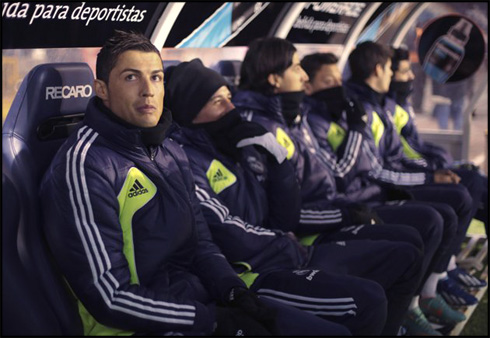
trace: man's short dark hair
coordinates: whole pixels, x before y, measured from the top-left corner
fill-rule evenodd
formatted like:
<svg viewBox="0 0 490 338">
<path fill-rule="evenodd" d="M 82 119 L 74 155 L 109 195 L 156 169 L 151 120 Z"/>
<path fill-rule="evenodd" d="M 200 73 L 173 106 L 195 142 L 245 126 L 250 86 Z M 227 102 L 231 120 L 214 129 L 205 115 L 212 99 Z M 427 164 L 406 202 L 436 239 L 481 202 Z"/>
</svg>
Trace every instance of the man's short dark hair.
<svg viewBox="0 0 490 338">
<path fill-rule="evenodd" d="M 399 64 L 399 62 L 405 60 L 409 60 L 409 52 L 407 46 L 403 45 L 402 44 L 399 48 L 391 47 L 392 53 L 393 53 L 392 60 L 392 65 L 391 67 L 393 71 L 393 73 L 398 70 Z"/>
<path fill-rule="evenodd" d="M 363 81 L 370 77 L 374 73 L 377 64 L 384 66 L 388 60 L 392 58 L 392 51 L 387 46 L 371 41 L 366 41 L 359 44 L 350 54 L 348 60 L 352 78 Z"/>
<path fill-rule="evenodd" d="M 305 71 L 309 77 L 312 82 L 317 73 L 323 65 L 328 65 L 337 64 L 338 58 L 332 53 L 313 53 L 315 54 L 310 54 L 304 57 L 301 61 L 301 66 Z"/>
<path fill-rule="evenodd" d="M 254 40 L 250 45 L 241 66 L 241 70 L 239 88 L 245 90 L 253 90 L 268 95 L 272 94 L 274 88 L 268 81 L 268 74 L 277 74 L 282 76 L 285 70 L 292 65 L 292 59 L 296 49 L 292 43 L 284 39 L 275 37 L 268 37 Z"/>
<path fill-rule="evenodd" d="M 108 84 L 109 80 L 109 74 L 115 66 L 120 55 L 127 51 L 133 50 L 147 52 L 155 52 L 160 58 L 160 52 L 147 37 L 140 33 L 136 32 L 127 32 L 119 30 L 115 30 L 114 35 L 109 38 L 104 44 L 97 56 L 96 67 L 96 75 L 97 79 L 101 80 Z"/>
</svg>

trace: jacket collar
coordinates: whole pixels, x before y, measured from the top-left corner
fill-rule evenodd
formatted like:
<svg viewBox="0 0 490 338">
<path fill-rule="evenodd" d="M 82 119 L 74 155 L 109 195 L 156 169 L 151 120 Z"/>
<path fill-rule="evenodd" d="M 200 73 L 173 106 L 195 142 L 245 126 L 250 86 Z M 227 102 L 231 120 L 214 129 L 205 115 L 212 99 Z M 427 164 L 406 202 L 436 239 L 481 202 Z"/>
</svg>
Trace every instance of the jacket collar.
<svg viewBox="0 0 490 338">
<path fill-rule="evenodd" d="M 370 87 L 364 82 L 351 79 L 347 81 L 346 86 L 349 95 L 362 101 L 367 101 L 373 105 L 383 107 L 385 103 L 386 94 L 382 94 L 377 92 Z"/>
<path fill-rule="evenodd" d="M 143 147 L 143 143 L 141 139 L 141 133 L 139 129 L 123 125 L 108 115 L 103 109 L 104 109 L 98 97 L 93 97 L 89 102 L 85 116 L 85 123 L 97 132 L 103 137 L 112 142 L 124 147 L 124 148 L 135 149 Z"/>
<path fill-rule="evenodd" d="M 180 144 L 186 146 L 190 146 L 198 149 L 201 151 L 215 155 L 218 153 L 211 139 L 205 130 L 197 128 L 193 129 L 184 127 L 180 127 L 174 130 L 170 136 L 174 139 Z"/>
<path fill-rule="evenodd" d="M 128 149 L 136 150 L 145 147 L 142 137 L 142 133 L 141 128 L 131 125 L 120 119 L 105 107 L 99 97 L 93 97 L 89 102 L 85 116 L 85 124 L 92 128 L 102 136 L 111 142 Z M 166 134 L 167 136 L 174 127 L 170 127 Z"/>
<path fill-rule="evenodd" d="M 282 105 L 280 97 L 276 95 L 267 96 L 261 93 L 255 91 L 245 90 L 239 90 L 234 96 L 232 100 L 235 106 L 243 111 L 249 109 L 256 111 L 263 115 L 268 117 L 281 124 L 287 125 L 285 120 L 282 114 Z M 299 124 L 304 117 L 303 111 L 299 119 L 294 123 Z"/>
<path fill-rule="evenodd" d="M 310 96 L 305 96 L 304 100 L 303 101 L 303 112 L 305 116 L 312 113 L 315 114 L 322 116 L 329 120 L 331 119 L 331 115 L 328 108 L 328 104 L 325 102 L 321 100 L 314 98 Z"/>
</svg>

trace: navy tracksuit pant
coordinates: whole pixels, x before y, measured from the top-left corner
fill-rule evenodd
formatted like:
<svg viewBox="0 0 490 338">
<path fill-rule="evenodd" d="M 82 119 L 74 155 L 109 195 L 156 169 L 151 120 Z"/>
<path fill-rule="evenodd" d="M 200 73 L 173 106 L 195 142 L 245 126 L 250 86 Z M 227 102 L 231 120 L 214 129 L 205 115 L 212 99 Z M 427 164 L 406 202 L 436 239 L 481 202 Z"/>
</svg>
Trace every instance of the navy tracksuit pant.
<svg viewBox="0 0 490 338">
<path fill-rule="evenodd" d="M 450 245 L 448 251 L 449 252 L 446 262 L 441 262 L 441 265 L 446 268 L 451 255 L 456 255 L 460 252 L 461 246 L 464 240 L 470 222 L 476 211 L 473 206 L 473 201 L 467 189 L 462 184 L 425 184 L 427 185 L 414 186 L 407 189 L 412 193 L 416 200 L 420 201 L 444 203 L 450 206 L 454 211 L 457 216 L 457 227 L 456 232 Z"/>
<path fill-rule="evenodd" d="M 272 334 L 279 336 L 295 336 L 299 337 L 306 336 L 350 336 L 351 334 L 347 328 L 337 323 L 331 322 L 310 314 L 305 311 L 284 304 L 275 300 L 259 296 L 262 300 L 265 303 L 276 311 L 276 320 L 275 324 L 276 330 Z"/>
<path fill-rule="evenodd" d="M 444 226 L 441 244 L 437 250 L 430 268 L 429 267 L 429 272 L 441 273 L 446 271 L 450 259 L 452 255 L 452 250 L 454 239 L 457 235 L 458 223 L 458 217 L 449 204 L 426 201 L 408 201 L 411 203 L 428 205 L 435 209 L 441 215 L 443 219 Z"/>
<path fill-rule="evenodd" d="M 488 235 L 488 177 L 481 174 L 477 171 L 463 168 L 452 168 L 450 169 L 462 178 L 460 184 L 465 186 L 473 200 L 473 206 L 472 215 L 477 219 L 483 222 L 485 226 Z"/>
<path fill-rule="evenodd" d="M 300 337 L 305 336 L 351 336 L 352 334 L 344 325 L 329 321 L 292 306 L 289 306 L 275 300 L 259 296 L 265 304 L 275 311 L 276 316 L 273 335 L 278 336 L 296 336 Z M 202 336 L 202 332 L 190 331 L 177 331 L 165 332 L 151 335 L 168 336 L 189 336 L 193 337 Z M 147 333 L 136 333 L 132 336 L 147 336 Z M 239 335 L 237 331 L 237 336 Z"/>
<path fill-rule="evenodd" d="M 309 266 L 299 269 L 280 269 L 268 271 L 261 273 L 250 287 L 263 299 L 268 299 L 294 307 L 332 322 L 340 324 L 348 328 L 353 335 L 358 336 L 380 335 L 385 324 L 387 313 L 387 300 L 383 288 L 374 281 L 344 274 L 340 274 Z M 308 333 L 300 329 L 296 330 L 298 336 L 302 336 Z M 290 318 L 291 322 L 299 326 L 295 318 Z M 283 331 L 288 336 L 293 332 Z"/>
<path fill-rule="evenodd" d="M 413 297 L 422 277 L 421 265 L 422 261 L 422 253 L 420 249 L 409 243 L 383 240 L 348 240 L 314 245 L 309 267 L 316 266 L 326 271 L 369 279 L 378 283 L 384 288 L 388 302 L 388 311 L 386 323 L 381 333 L 383 335 L 396 335 L 401 324 L 410 302 Z"/>
<path fill-rule="evenodd" d="M 453 217 L 452 222 L 448 221 L 447 224 L 441 214 L 433 206 L 426 203 L 409 201 L 403 201 L 402 204 L 384 205 L 378 206 L 373 208 L 383 221 L 387 223 L 382 225 L 358 225 L 348 226 L 333 234 L 329 234 L 327 240 L 346 240 L 359 239 L 386 240 L 408 242 L 424 251 L 421 269 L 423 276 L 416 292 L 417 295 L 423 286 L 427 277 L 435 270 L 435 267 L 442 258 L 449 248 L 456 229 L 456 219 L 453 212 Z M 448 214 L 452 212 L 450 207 L 443 205 L 447 210 Z"/>
<path fill-rule="evenodd" d="M 484 223 L 487 236 L 488 238 L 488 189 L 487 189 L 482 197 L 482 199 L 479 207 L 475 216 L 475 218 L 476 218 Z M 488 184 L 488 179 L 487 182 Z"/>
<path fill-rule="evenodd" d="M 382 219 L 387 222 L 401 222 L 416 229 L 420 234 L 424 243 L 425 251 L 423 266 L 425 272 L 425 276 L 422 280 L 421 287 L 431 272 L 442 272 L 446 270 L 451 255 L 450 251 L 457 228 L 457 216 L 449 205 L 443 203 L 425 202 L 410 200 L 404 201 L 402 205 L 386 205 L 375 207 L 375 210 Z"/>
</svg>

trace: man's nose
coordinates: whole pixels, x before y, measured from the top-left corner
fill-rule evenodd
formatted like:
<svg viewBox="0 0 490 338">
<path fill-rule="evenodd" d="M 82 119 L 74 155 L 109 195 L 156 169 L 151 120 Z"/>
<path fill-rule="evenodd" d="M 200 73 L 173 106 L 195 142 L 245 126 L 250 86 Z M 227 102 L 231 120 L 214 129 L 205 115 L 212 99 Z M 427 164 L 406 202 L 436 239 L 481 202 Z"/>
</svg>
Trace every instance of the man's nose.
<svg viewBox="0 0 490 338">
<path fill-rule="evenodd" d="M 150 78 L 144 78 L 142 81 L 142 87 L 141 92 L 142 90 L 142 95 L 146 97 L 147 96 L 153 96 L 154 94 L 153 86 Z"/>
</svg>

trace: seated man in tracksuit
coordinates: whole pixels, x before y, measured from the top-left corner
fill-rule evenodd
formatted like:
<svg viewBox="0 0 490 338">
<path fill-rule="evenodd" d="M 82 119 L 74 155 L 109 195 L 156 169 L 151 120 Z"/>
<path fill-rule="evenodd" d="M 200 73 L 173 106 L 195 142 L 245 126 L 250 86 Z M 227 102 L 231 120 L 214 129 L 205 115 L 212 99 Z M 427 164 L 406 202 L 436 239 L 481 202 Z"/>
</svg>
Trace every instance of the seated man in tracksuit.
<svg viewBox="0 0 490 338">
<path fill-rule="evenodd" d="M 389 226 L 379 226 L 379 217 L 369 208 L 362 204 L 352 203 L 337 191 L 332 171 L 318 158 L 317 147 L 306 120 L 300 114 L 300 105 L 303 95 L 303 87 L 307 77 L 297 61 L 297 53 L 295 47 L 285 39 L 257 39 L 250 46 L 242 65 L 240 87 L 232 101 L 245 119 L 255 121 L 267 128 L 288 151 L 288 159 L 294 167 L 296 177 L 300 183 L 301 199 L 301 208 L 300 221 L 294 232 L 299 236 L 312 235 L 303 239 L 305 243 L 315 243 L 343 239 L 388 239 L 399 241 L 401 232 Z M 441 236 L 440 228 L 435 228 L 434 236 Z M 373 222 L 378 224 L 369 226 Z"/>
<path fill-rule="evenodd" d="M 470 222 L 474 214 L 473 201 L 466 187 L 459 183 L 460 177 L 450 170 L 446 169 L 433 170 L 429 168 L 422 169 L 418 164 L 404 156 L 400 139 L 392 122 L 392 112 L 400 108 L 395 101 L 386 96 L 392 76 L 391 63 L 391 49 L 371 41 L 367 41 L 358 45 L 349 57 L 349 64 L 352 76 L 346 84 L 347 95 L 361 102 L 367 115 L 364 149 L 372 163 L 373 170 L 368 173 L 378 181 L 404 186 L 417 200 L 431 202 L 438 202 L 450 205 L 457 217 L 457 229 L 449 248 L 446 262 L 442 263 L 446 270 L 450 264 L 451 257 L 459 252 Z M 469 305 L 477 303 L 477 299 L 460 288 L 457 283 L 447 277 L 447 273 L 443 273 L 438 284 L 438 290 L 450 305 Z"/>
<path fill-rule="evenodd" d="M 166 79 L 166 105 L 172 110 L 174 118 L 184 127 L 171 136 L 181 144 L 188 155 L 198 188 L 197 193 L 214 239 L 230 262 L 236 263 L 238 269 L 246 268 L 251 271 L 243 275 L 258 294 L 294 304 L 308 311 L 316 309 L 311 302 L 315 301 L 317 309 L 330 303 L 319 315 L 347 326 L 354 335 L 365 334 L 395 334 L 400 322 L 394 315 L 403 311 L 403 301 L 398 292 L 412 289 L 420 274 L 420 266 L 417 262 L 417 248 L 409 244 L 390 241 L 347 241 L 304 247 L 295 240 L 294 236 L 277 229 L 294 229 L 299 218 L 300 196 L 294 170 L 286 159 L 287 151 L 261 126 L 241 119 L 231 102 L 231 95 L 222 76 L 204 66 L 198 58 L 190 62 L 185 62 L 168 71 Z M 369 300 L 373 291 L 366 293 L 366 280 L 352 277 L 344 274 L 360 275 L 367 279 L 378 280 L 387 291 L 389 312 L 388 322 L 384 330 L 382 322 L 369 322 L 376 313 L 376 303 Z M 340 298 L 353 299 L 358 302 L 356 312 L 347 307 L 341 312 L 336 302 Z M 359 265 L 359 257 L 372 257 Z M 373 313 L 367 315 L 366 310 L 374 306 Z M 392 257 L 395 251 L 402 256 Z"/>
<path fill-rule="evenodd" d="M 378 205 L 380 201 L 385 203 L 389 195 L 397 192 L 403 199 L 402 191 L 395 190 L 391 187 L 381 186 L 379 193 L 366 196 L 365 191 L 380 186 L 377 182 L 366 175 L 370 169 L 370 160 L 362 150 L 363 140 L 363 130 L 366 125 L 362 118 L 366 114 L 358 102 L 347 99 L 343 90 L 340 70 L 337 65 L 338 58 L 330 53 L 316 53 L 304 57 L 301 64 L 309 76 L 305 91 L 307 95 L 303 103 L 304 113 L 307 117 L 313 132 L 323 153 L 323 157 L 335 173 L 338 184 L 349 197 L 357 201 L 360 195 L 368 199 L 366 203 L 371 204 L 381 217 L 389 217 L 395 215 L 410 219 L 410 224 L 420 232 L 424 240 L 426 254 L 430 253 L 431 260 L 425 277 L 418 293 L 423 297 L 422 309 L 429 314 L 437 316 L 439 320 L 446 322 L 453 322 L 452 318 L 464 318 L 459 313 L 446 306 L 445 311 L 432 313 L 431 308 L 427 306 L 429 299 L 436 297 L 436 290 L 439 272 L 444 271 L 445 267 L 441 267 L 442 271 L 438 271 L 438 262 L 444 259 L 445 250 L 451 242 L 455 232 L 456 217 L 450 222 L 445 223 L 443 240 L 439 246 L 432 241 L 431 234 L 427 232 L 427 221 L 419 210 L 434 207 L 436 213 L 441 212 L 447 219 L 454 215 L 449 206 L 432 203 L 405 200 L 399 201 L 396 205 L 384 204 Z M 410 334 L 438 334 L 429 324 L 419 306 L 419 300 L 417 296 L 413 301 L 405 322 Z M 451 229 L 451 225 L 454 231 L 448 231 L 446 227 Z"/>
<path fill-rule="evenodd" d="M 346 328 L 277 302 L 258 298 L 237 275 L 213 242 L 195 193 L 195 184 L 186 154 L 176 142 L 167 137 L 172 120 L 170 112 L 164 108 L 163 66 L 159 51 L 148 38 L 140 34 L 117 31 L 105 43 L 98 55 L 94 85 L 96 96 L 89 101 L 83 124 L 67 139 L 55 156 L 41 184 L 40 193 L 44 215 L 44 230 L 48 244 L 61 271 L 76 297 L 85 335 L 270 335 L 301 334 L 305 331 L 313 335 L 350 334 Z"/>
<path fill-rule="evenodd" d="M 433 169 L 449 168 L 459 176 L 461 177 L 461 184 L 465 185 L 473 198 L 473 208 L 477 209 L 475 218 L 484 222 L 488 234 L 488 177 L 484 176 L 477 167 L 470 163 L 455 163 L 450 153 L 442 147 L 422 140 L 418 132 L 415 121 L 415 117 L 411 103 L 409 98 L 413 89 L 413 81 L 415 77 L 411 69 L 411 64 L 409 58 L 409 53 L 406 47 L 393 48 L 392 66 L 393 74 L 388 94 L 401 107 L 392 112 L 393 120 L 403 146 L 403 152 L 406 157 L 416 160 L 423 160 L 423 165 Z M 487 284 L 483 281 L 479 281 L 457 268 L 457 272 L 456 278 L 464 285 L 470 287 L 481 287 Z"/>
</svg>

